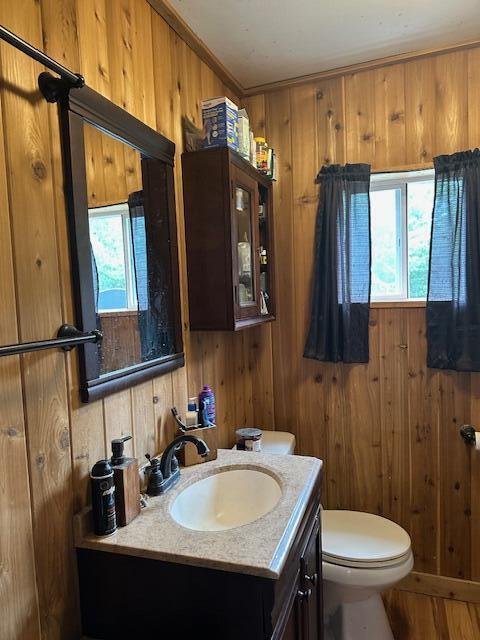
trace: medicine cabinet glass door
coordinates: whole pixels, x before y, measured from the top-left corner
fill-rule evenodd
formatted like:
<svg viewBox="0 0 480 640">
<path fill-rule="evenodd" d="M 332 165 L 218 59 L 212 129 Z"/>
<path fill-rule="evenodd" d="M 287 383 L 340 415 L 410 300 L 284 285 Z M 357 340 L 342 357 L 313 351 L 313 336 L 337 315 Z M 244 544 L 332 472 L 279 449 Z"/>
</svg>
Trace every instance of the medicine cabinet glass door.
<svg viewBox="0 0 480 640">
<path fill-rule="evenodd" d="M 254 181 L 236 171 L 233 187 L 233 227 L 235 254 L 234 265 L 235 299 L 238 317 L 242 318 L 257 316 L 259 307 L 259 289 L 258 226 L 255 214 L 258 208 L 258 194 L 257 186 Z"/>
</svg>

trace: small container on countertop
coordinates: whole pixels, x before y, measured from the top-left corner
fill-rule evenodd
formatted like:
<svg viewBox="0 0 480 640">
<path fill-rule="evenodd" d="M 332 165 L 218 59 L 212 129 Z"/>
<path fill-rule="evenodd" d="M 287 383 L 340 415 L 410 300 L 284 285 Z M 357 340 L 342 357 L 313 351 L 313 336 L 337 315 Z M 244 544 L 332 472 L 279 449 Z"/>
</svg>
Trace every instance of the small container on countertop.
<svg viewBox="0 0 480 640">
<path fill-rule="evenodd" d="M 198 416 L 197 399 L 194 397 L 189 398 L 185 420 L 186 427 L 192 428 L 197 427 L 199 423 Z"/>
<path fill-rule="evenodd" d="M 236 430 L 237 442 L 237 449 L 241 450 L 259 452 L 261 451 L 262 433 L 261 429 L 255 428 L 243 428 Z"/>
</svg>

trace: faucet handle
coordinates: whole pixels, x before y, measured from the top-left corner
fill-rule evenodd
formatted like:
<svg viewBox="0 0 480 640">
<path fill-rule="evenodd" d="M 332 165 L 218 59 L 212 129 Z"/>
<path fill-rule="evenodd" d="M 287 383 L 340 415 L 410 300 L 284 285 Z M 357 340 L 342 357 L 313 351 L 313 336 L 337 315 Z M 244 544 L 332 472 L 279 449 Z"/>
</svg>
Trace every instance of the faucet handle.
<svg viewBox="0 0 480 640">
<path fill-rule="evenodd" d="M 150 496 L 155 496 L 159 495 L 163 491 L 161 490 L 163 479 L 163 475 L 160 468 L 160 460 L 157 458 L 153 458 L 147 457 L 150 461 L 149 477 L 147 489 L 147 494 Z"/>
</svg>

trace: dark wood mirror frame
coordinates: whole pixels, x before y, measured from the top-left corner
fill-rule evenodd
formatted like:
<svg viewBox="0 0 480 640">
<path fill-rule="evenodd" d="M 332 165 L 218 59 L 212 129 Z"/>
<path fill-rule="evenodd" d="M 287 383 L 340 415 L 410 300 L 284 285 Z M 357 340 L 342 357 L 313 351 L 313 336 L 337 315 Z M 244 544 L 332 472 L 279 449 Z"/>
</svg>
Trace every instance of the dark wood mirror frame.
<svg viewBox="0 0 480 640">
<path fill-rule="evenodd" d="M 175 353 L 101 375 L 97 344 L 86 344 L 80 347 L 79 356 L 80 376 L 80 394 L 83 402 L 89 402 L 185 365 L 183 349 L 177 236 L 173 170 L 175 147 L 174 143 L 88 87 L 73 88 L 63 81 L 45 73 L 39 79 L 40 87 L 48 102 L 58 102 L 60 116 L 65 189 L 69 227 L 71 264 L 77 326 L 84 331 L 97 329 L 88 217 L 87 179 L 85 155 L 84 124 L 92 125 L 98 129 L 137 150 L 144 156 L 160 160 L 165 166 L 168 210 L 171 286 Z"/>
</svg>

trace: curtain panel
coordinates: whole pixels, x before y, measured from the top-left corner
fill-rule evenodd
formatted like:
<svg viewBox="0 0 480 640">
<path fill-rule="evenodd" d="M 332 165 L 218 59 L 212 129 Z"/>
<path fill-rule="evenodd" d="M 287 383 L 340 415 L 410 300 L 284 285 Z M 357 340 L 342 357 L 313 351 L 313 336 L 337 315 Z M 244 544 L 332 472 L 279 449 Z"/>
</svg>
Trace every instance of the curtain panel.
<svg viewBox="0 0 480 640">
<path fill-rule="evenodd" d="M 371 257 L 369 188 L 370 184 L 370 167 L 367 163 L 323 166 L 317 177 L 320 188 L 315 237 L 315 258 L 310 324 L 303 357 L 324 361 L 356 363 L 369 362 L 369 339 L 370 275 Z"/>
<path fill-rule="evenodd" d="M 477 149 L 434 158 L 435 176 L 435 193 L 430 251 L 429 283 L 427 305 L 427 363 L 429 367 L 462 371 L 480 371 L 480 151 Z"/>
</svg>

